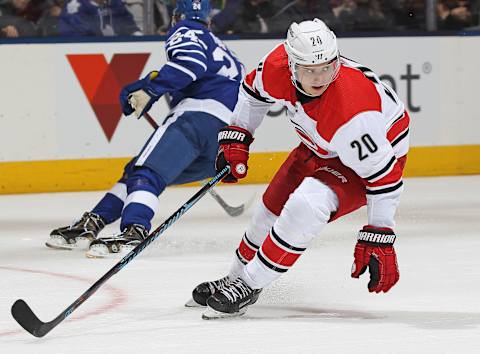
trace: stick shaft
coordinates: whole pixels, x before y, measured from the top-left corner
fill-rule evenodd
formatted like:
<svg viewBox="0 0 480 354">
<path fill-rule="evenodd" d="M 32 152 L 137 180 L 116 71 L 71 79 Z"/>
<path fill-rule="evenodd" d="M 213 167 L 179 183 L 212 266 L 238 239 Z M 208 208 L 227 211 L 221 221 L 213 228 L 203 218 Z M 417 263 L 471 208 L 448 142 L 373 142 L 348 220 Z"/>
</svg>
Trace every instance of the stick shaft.
<svg viewBox="0 0 480 354">
<path fill-rule="evenodd" d="M 149 235 L 149 236 L 125 256 L 78 298 L 52 321 L 45 323 L 40 321 L 23 300 L 17 300 L 12 309 L 12 314 L 18 323 L 29 332 L 38 337 L 42 337 L 50 331 L 70 315 L 82 304 L 98 290 L 105 282 L 129 263 L 176 221 L 195 204 L 230 172 L 230 166 L 227 166 L 222 170 L 206 184 L 193 196 Z"/>
<path fill-rule="evenodd" d="M 145 118 L 148 122 L 154 129 L 158 129 L 159 125 L 156 122 L 148 112 L 145 112 L 144 115 Z"/>
</svg>

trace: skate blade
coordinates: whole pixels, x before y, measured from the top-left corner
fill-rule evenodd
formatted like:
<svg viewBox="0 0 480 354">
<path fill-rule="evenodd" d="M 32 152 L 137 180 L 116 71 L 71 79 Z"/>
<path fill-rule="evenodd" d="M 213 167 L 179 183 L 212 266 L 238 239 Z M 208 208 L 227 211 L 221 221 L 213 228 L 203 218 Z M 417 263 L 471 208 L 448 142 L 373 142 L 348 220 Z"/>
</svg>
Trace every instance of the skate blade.
<svg viewBox="0 0 480 354">
<path fill-rule="evenodd" d="M 77 248 L 69 246 L 67 244 L 61 245 L 53 243 L 50 243 L 48 240 L 45 244 L 48 248 L 58 250 L 67 250 L 71 251 Z"/>
<path fill-rule="evenodd" d="M 77 238 L 76 242 L 72 244 L 67 243 L 63 240 L 61 242 L 60 238 L 50 237 L 50 239 L 45 242 L 46 246 L 52 249 L 63 250 L 67 250 L 84 251 L 88 250 L 91 241 L 85 238 Z"/>
<path fill-rule="evenodd" d="M 192 308 L 202 308 L 207 307 L 202 305 L 201 305 L 193 300 L 193 298 L 192 298 L 185 303 L 185 307 Z"/>
<path fill-rule="evenodd" d="M 86 257 L 92 259 L 97 259 L 112 258 L 108 255 L 101 255 L 94 253 L 89 252 L 91 251 L 87 251 L 85 254 Z"/>
<path fill-rule="evenodd" d="M 203 314 L 202 315 L 202 319 L 207 320 L 224 319 L 229 318 L 233 318 L 241 316 L 245 314 L 248 307 L 249 306 L 246 306 L 239 310 L 239 312 L 231 313 L 225 313 L 217 311 L 208 306 L 207 307 L 207 308 Z"/>
<path fill-rule="evenodd" d="M 87 258 L 97 259 L 108 258 L 112 259 L 121 258 L 127 254 L 126 250 L 121 250 L 123 251 L 113 253 L 109 251 L 108 247 L 104 245 L 97 244 L 92 247 L 91 246 L 85 254 Z"/>
</svg>

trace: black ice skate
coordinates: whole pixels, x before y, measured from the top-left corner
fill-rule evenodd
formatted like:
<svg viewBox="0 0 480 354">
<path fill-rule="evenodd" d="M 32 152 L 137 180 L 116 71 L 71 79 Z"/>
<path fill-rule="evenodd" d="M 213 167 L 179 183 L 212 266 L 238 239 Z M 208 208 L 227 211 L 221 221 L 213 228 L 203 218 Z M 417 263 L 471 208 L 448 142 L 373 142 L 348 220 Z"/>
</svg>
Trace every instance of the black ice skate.
<svg viewBox="0 0 480 354">
<path fill-rule="evenodd" d="M 198 285 L 192 292 L 192 298 L 184 305 L 187 307 L 197 307 L 206 306 L 206 302 L 208 298 L 216 292 L 222 289 L 226 286 L 230 284 L 231 280 L 228 275 L 220 279 L 214 281 L 204 282 Z"/>
<path fill-rule="evenodd" d="M 134 224 L 126 227 L 121 234 L 112 236 L 113 237 L 98 238 L 91 243 L 86 255 L 87 257 L 94 258 L 102 258 L 114 255 L 124 256 L 142 242 L 148 236 L 148 232 L 143 225 Z"/>
<path fill-rule="evenodd" d="M 87 250 L 91 242 L 96 239 L 98 234 L 105 226 L 105 222 L 99 215 L 89 212 L 85 212 L 80 220 L 74 222 L 72 225 L 56 229 L 51 232 L 50 237 L 46 242 L 46 246 L 51 248 L 69 250 L 75 249 L 82 250 Z"/>
<path fill-rule="evenodd" d="M 202 316 L 203 319 L 214 319 L 239 316 L 244 314 L 249 306 L 256 302 L 262 289 L 251 289 L 240 277 L 228 284 L 207 299 L 207 309 Z"/>
</svg>

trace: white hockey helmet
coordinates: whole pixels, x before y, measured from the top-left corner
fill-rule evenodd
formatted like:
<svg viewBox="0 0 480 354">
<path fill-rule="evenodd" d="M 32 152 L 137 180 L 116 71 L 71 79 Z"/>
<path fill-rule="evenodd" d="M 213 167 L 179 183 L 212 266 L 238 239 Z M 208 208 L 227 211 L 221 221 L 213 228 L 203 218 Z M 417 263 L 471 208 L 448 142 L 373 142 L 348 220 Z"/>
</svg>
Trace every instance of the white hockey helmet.
<svg viewBox="0 0 480 354">
<path fill-rule="evenodd" d="M 300 74 L 310 71 L 309 67 L 324 64 L 323 69 L 323 78 L 316 78 L 316 84 L 321 85 L 327 85 L 334 81 L 337 77 L 339 72 L 340 66 L 339 52 L 335 35 L 322 20 L 315 18 L 314 20 L 304 21 L 298 24 L 294 22 L 289 27 L 284 45 L 288 56 L 288 62 L 292 75 L 292 82 L 303 94 L 311 95 L 305 92 L 300 85 L 305 77 Z M 315 74 L 312 70 L 312 75 Z"/>
</svg>

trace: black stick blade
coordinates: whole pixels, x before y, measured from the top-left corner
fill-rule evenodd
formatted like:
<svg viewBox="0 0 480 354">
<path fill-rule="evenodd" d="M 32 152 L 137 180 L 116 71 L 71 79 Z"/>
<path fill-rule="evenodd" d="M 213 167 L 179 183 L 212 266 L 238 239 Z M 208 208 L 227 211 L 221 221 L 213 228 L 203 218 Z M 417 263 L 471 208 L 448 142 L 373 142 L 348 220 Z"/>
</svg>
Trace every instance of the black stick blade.
<svg viewBox="0 0 480 354">
<path fill-rule="evenodd" d="M 15 320 L 27 331 L 36 337 L 42 337 L 46 335 L 50 330 L 49 325 L 39 320 L 28 305 L 24 300 L 19 299 L 13 304 L 11 309 L 11 313 Z"/>
</svg>

